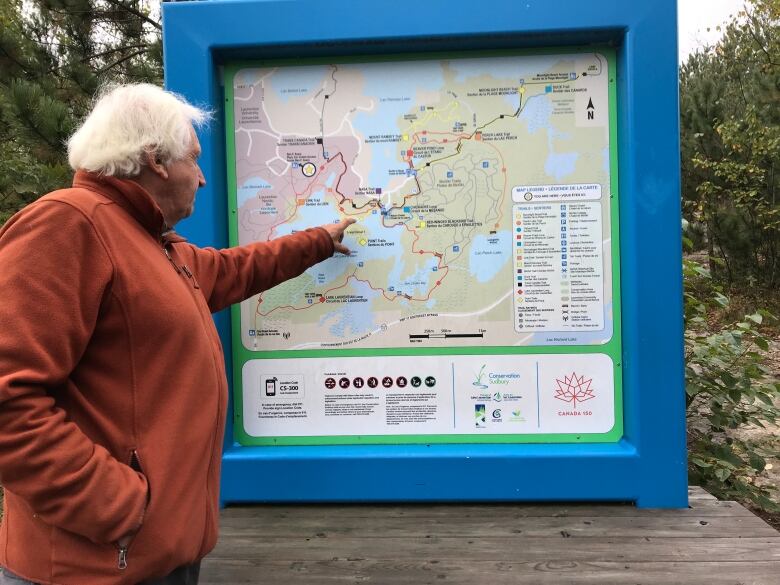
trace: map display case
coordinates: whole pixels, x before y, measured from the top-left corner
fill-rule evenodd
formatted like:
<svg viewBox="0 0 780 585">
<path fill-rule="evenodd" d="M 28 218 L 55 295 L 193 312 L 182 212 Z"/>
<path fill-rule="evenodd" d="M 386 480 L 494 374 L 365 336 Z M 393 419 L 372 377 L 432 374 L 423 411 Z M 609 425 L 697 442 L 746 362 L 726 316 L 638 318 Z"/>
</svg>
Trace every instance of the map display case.
<svg viewBox="0 0 780 585">
<path fill-rule="evenodd" d="M 605 48 L 538 52 L 394 56 L 302 65 L 296 60 L 228 65 L 225 70 L 229 202 L 232 245 L 263 241 L 347 217 L 357 219 L 344 238 L 353 253 L 320 263 L 299 277 L 252 298 L 233 310 L 236 434 L 243 445 L 305 444 L 619 441 L 622 435 L 620 380 L 619 274 L 617 168 L 614 114 L 615 52 Z"/>
<path fill-rule="evenodd" d="M 494 1 L 482 6 L 433 0 L 413 9 L 388 2 L 268 1 L 171 2 L 163 6 L 167 87 L 214 111 L 214 123 L 200 134 L 207 186 L 199 191 L 195 215 L 181 224 L 183 233 L 199 245 L 227 246 L 267 240 L 350 216 L 358 221 L 344 234 L 350 255 L 338 255 L 216 317 L 225 350 L 233 390 L 223 457 L 222 501 L 543 500 L 631 500 L 642 506 L 685 506 L 687 499 L 684 411 L 675 2 L 642 0 L 623 7 L 601 0 L 586 5 L 569 0 L 551 3 Z"/>
</svg>

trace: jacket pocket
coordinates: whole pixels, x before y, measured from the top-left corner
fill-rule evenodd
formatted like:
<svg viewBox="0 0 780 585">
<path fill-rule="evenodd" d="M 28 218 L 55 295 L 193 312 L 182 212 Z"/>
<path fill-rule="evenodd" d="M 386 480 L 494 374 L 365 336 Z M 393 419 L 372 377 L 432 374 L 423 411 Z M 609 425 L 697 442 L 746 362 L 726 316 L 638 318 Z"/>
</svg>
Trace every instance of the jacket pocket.
<svg viewBox="0 0 780 585">
<path fill-rule="evenodd" d="M 123 542 L 117 542 L 116 546 L 118 553 L 117 564 L 117 568 L 124 571 L 127 567 L 128 552 L 130 548 L 135 540 L 143 525 L 143 516 L 141 522 L 136 532 Z M 130 468 L 146 477 L 147 483 L 147 496 L 146 505 L 144 509 L 144 516 L 149 505 L 151 497 L 151 488 L 149 484 L 148 476 L 144 473 L 140 457 L 136 448 L 131 450 L 128 464 Z"/>
<path fill-rule="evenodd" d="M 140 458 L 136 449 L 132 449 L 130 453 L 129 465 L 133 470 L 143 474 L 143 470 L 140 462 Z"/>
</svg>

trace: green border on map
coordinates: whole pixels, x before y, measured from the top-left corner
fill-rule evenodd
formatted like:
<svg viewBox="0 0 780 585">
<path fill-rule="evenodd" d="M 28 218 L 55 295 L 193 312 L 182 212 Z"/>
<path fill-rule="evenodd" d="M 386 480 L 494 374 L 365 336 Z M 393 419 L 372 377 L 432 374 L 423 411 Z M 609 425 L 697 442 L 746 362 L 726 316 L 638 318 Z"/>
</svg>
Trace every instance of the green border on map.
<svg viewBox="0 0 780 585">
<path fill-rule="evenodd" d="M 365 63 L 388 62 L 560 54 L 597 53 L 604 56 L 608 63 L 610 185 L 610 213 L 612 268 L 612 293 L 613 336 L 606 344 L 547 346 L 513 346 L 438 348 L 404 347 L 391 348 L 251 351 L 244 347 L 240 333 L 240 304 L 231 307 L 234 415 L 234 439 L 243 446 L 379 444 L 459 444 L 556 443 L 602 443 L 617 442 L 623 437 L 622 333 L 620 272 L 619 193 L 617 150 L 616 77 L 616 51 L 608 47 L 562 47 L 526 50 L 487 50 L 447 53 L 404 54 L 323 58 L 258 60 L 235 62 L 226 65 L 224 70 L 226 152 L 229 216 L 229 239 L 231 247 L 238 244 L 236 161 L 235 157 L 234 78 L 239 70 L 247 67 L 292 66 L 343 63 Z M 253 437 L 245 431 L 243 421 L 243 364 L 252 359 L 287 359 L 321 357 L 370 357 L 420 355 L 486 355 L 593 354 L 608 354 L 614 365 L 614 427 L 606 433 L 509 434 L 364 435 Z"/>
</svg>

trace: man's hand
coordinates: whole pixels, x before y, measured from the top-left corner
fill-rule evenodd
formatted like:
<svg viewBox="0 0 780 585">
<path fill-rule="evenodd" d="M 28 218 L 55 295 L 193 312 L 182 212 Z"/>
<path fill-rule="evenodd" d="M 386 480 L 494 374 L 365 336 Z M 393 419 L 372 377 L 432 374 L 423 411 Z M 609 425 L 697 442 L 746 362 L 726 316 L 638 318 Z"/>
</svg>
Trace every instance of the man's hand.
<svg viewBox="0 0 780 585">
<path fill-rule="evenodd" d="M 346 255 L 350 255 L 350 250 L 341 243 L 343 239 L 344 233 L 348 227 L 357 221 L 353 218 L 346 218 L 337 223 L 326 224 L 322 226 L 329 234 L 332 238 L 334 243 L 335 251 Z"/>
</svg>

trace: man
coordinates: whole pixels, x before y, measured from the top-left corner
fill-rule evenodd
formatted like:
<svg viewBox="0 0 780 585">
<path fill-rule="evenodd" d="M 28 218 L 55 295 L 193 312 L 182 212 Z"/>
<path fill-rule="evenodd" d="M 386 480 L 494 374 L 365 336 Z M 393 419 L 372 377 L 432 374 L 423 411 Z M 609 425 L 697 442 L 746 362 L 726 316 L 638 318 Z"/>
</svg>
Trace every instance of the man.
<svg viewBox="0 0 780 585">
<path fill-rule="evenodd" d="M 341 241 L 351 219 L 262 243 L 219 251 L 194 247 L 171 230 L 176 223 L 192 213 L 196 190 L 206 183 L 197 161 L 201 148 L 192 126 L 203 124 L 208 115 L 176 96 L 150 85 L 132 85 L 107 90 L 69 143 L 69 162 L 76 172 L 72 188 L 50 193 L 12 217 L 0 232 L 0 480 L 5 488 L 5 509 L 0 538 L 0 582 L 69 585 L 196 583 L 200 560 L 214 547 L 217 537 L 219 478 L 227 395 L 223 353 L 211 314 L 278 284 L 336 253 L 350 253 Z"/>
</svg>

